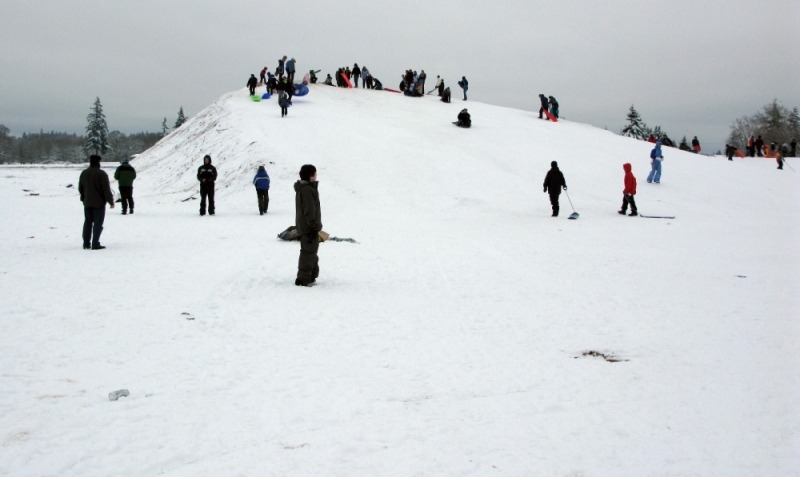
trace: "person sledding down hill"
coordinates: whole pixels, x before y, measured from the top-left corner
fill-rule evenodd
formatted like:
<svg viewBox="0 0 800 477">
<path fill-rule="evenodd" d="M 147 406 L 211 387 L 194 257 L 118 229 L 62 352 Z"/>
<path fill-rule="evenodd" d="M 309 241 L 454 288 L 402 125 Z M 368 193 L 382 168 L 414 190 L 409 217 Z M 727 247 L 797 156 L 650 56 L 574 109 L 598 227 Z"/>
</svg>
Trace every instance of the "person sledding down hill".
<svg viewBox="0 0 800 477">
<path fill-rule="evenodd" d="M 471 128 L 471 117 L 467 109 L 465 107 L 457 116 L 458 121 L 456 123 L 457 127 L 467 128 Z"/>
</svg>

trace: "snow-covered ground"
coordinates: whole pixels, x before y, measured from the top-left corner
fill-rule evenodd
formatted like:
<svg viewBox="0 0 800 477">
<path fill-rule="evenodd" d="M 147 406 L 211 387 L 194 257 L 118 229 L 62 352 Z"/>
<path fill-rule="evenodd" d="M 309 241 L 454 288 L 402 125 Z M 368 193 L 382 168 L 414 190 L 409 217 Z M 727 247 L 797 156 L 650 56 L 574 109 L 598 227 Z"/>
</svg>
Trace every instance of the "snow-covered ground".
<svg viewBox="0 0 800 477">
<path fill-rule="evenodd" d="M 646 184 L 650 145 L 582 124 L 540 121 L 536 113 L 456 100 L 451 104 L 379 91 L 345 90 L 319 85 L 295 102 L 284 120 L 274 99 L 255 103 L 241 90 L 227 94 L 136 160 L 135 216 L 108 210 L 102 251 L 81 250 L 82 210 L 75 187 L 81 167 L 0 167 L 3 251 L 0 268 L 0 475 L 27 476 L 570 476 L 800 476 L 800 294 L 800 210 L 798 173 L 766 159 L 727 160 L 666 149 L 662 184 Z M 359 243 L 327 242 L 320 246 L 320 279 L 312 289 L 294 286 L 299 245 L 275 237 L 294 221 L 293 184 L 304 162 L 318 166 L 324 230 Z M 199 217 L 195 173 L 204 154 L 210 153 L 219 172 L 216 217 Z M 562 217 L 552 218 L 541 184 L 551 160 L 558 160 L 580 219 L 569 220 L 569 198 L 561 194 Z M 631 162 L 640 185 L 636 200 L 642 213 L 678 216 L 674 220 L 619 217 L 624 162 Z M 266 165 L 272 179 L 269 214 L 260 217 L 251 180 L 259 164 Z M 473 128 L 465 131 L 450 124 L 465 105 L 473 116 Z M 109 402 L 108 393 L 124 387 L 131 395 Z"/>
</svg>

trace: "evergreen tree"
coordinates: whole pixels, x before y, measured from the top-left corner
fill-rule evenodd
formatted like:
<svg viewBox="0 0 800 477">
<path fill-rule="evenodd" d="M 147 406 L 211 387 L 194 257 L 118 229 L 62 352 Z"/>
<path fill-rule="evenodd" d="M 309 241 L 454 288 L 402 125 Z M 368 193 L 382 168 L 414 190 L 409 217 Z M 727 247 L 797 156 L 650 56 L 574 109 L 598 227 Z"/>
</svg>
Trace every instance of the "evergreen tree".
<svg viewBox="0 0 800 477">
<path fill-rule="evenodd" d="M 785 144 L 800 135 L 800 115 L 797 107 L 790 110 L 782 105 L 776 99 L 764 106 L 762 110 L 751 116 L 746 116 L 737 119 L 731 127 L 731 131 L 728 140 L 729 144 L 742 148 L 746 146 L 748 137 L 761 135 L 764 141 L 768 144 L 773 142 L 777 144 Z"/>
<path fill-rule="evenodd" d="M 621 135 L 638 139 L 647 139 L 649 134 L 649 130 L 639 114 L 632 105 L 627 116 L 627 123 L 621 132 Z"/>
<path fill-rule="evenodd" d="M 91 111 L 87 116 L 86 140 L 82 149 L 88 154 L 104 154 L 111 149 L 108 139 L 108 128 L 99 97 L 97 97 Z"/>
<path fill-rule="evenodd" d="M 173 129 L 178 129 L 180 126 L 186 122 L 186 120 L 182 106 L 181 106 Z"/>
<path fill-rule="evenodd" d="M 161 133 L 162 137 L 166 137 L 169 133 L 170 130 L 167 124 L 167 120 L 165 116 L 162 122 L 162 126 Z"/>
</svg>

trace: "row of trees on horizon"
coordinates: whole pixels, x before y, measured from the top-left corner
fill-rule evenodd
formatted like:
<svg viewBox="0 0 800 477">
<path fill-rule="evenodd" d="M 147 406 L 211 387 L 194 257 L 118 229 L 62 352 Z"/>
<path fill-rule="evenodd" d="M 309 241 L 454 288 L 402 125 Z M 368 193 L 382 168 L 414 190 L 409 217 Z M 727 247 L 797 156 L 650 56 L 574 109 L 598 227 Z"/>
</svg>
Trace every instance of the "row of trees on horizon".
<svg viewBox="0 0 800 477">
<path fill-rule="evenodd" d="M 181 107 L 173 127 L 169 128 L 166 117 L 163 119 L 160 132 L 141 132 L 127 135 L 117 130 L 109 131 L 100 100 L 97 97 L 87 117 L 86 134 L 82 136 L 73 133 L 53 132 L 25 133 L 19 138 L 10 135 L 10 131 L 5 125 L 0 125 L 0 163 L 84 163 L 88 155 L 101 154 L 105 160 L 118 162 L 145 151 L 151 147 L 173 130 L 178 128 L 187 120 Z"/>
<path fill-rule="evenodd" d="M 775 99 L 754 114 L 736 119 L 733 124 L 727 141 L 729 145 L 744 151 L 751 136 L 757 137 L 761 136 L 766 144 L 786 145 L 800 136 L 800 113 L 796 107 L 790 110 Z M 650 128 L 632 104 L 629 110 L 626 123 L 620 134 L 625 136 L 643 140 L 647 140 L 652 137 L 658 140 L 663 140 L 669 137 L 660 126 Z M 678 147 L 688 149 L 687 139 L 684 135 Z M 720 150 L 717 154 L 721 154 Z"/>
<path fill-rule="evenodd" d="M 159 132 L 143 132 L 127 135 L 116 130 L 109 132 L 100 98 L 96 99 L 87 116 L 86 135 L 52 132 L 26 133 L 20 138 L 12 137 L 7 127 L 0 125 L 0 163 L 84 163 L 89 154 L 99 154 L 109 161 L 120 161 L 147 150 L 172 131 L 184 124 L 187 119 L 181 106 L 172 129 L 164 117 Z M 754 114 L 735 119 L 727 143 L 744 151 L 750 136 L 761 136 L 765 143 L 786 144 L 800 136 L 800 116 L 797 106 L 790 110 L 775 99 Z M 629 110 L 626 124 L 620 135 L 645 140 L 651 137 L 662 140 L 669 136 L 659 125 L 650 129 L 632 104 Z M 681 146 L 687 143 L 685 135 L 681 141 Z"/>
</svg>

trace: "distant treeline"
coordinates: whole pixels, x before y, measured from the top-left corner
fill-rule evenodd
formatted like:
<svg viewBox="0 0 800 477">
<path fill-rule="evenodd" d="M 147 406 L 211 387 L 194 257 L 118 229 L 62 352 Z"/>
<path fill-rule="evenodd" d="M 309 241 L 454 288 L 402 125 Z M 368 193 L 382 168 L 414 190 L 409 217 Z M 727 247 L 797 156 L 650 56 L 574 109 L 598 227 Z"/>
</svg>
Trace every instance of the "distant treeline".
<svg viewBox="0 0 800 477">
<path fill-rule="evenodd" d="M 86 136 L 57 132 L 24 133 L 21 137 L 10 136 L 10 129 L 0 124 L 0 163 L 81 163 L 87 161 L 87 155 L 83 148 L 86 142 Z M 163 137 L 162 133 L 143 132 L 127 135 L 117 131 L 113 131 L 108 134 L 110 150 L 103 155 L 103 161 L 120 161 L 143 152 L 155 144 Z"/>
</svg>

